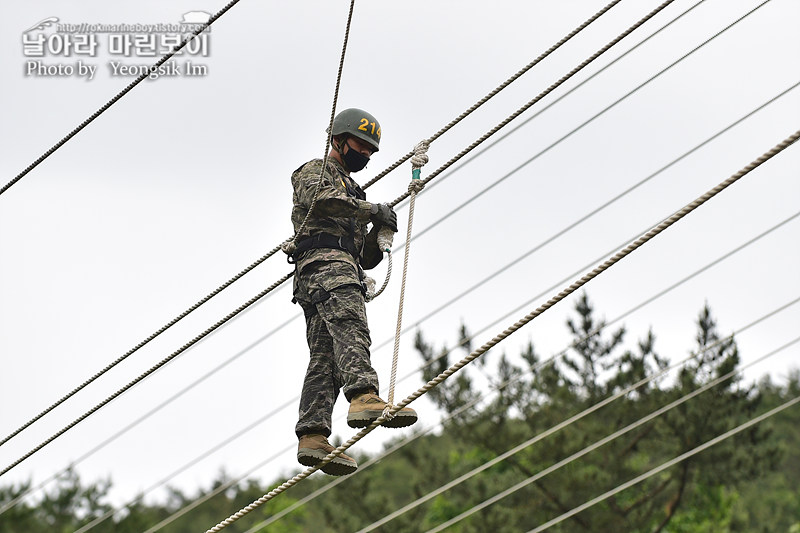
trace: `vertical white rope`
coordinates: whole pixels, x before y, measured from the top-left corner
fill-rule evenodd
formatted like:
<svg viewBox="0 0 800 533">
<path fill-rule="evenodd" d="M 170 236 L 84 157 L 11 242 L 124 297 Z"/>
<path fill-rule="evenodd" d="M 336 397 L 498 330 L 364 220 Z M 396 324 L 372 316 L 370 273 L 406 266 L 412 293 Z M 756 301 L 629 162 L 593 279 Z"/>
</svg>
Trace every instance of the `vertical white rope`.
<svg viewBox="0 0 800 533">
<path fill-rule="evenodd" d="M 404 249 L 404 256 L 402 277 L 398 310 L 398 314 L 394 342 L 393 355 L 389 389 L 387 404 L 386 409 L 390 408 L 394 401 L 394 393 L 398 366 L 400 333 L 402 328 L 402 318 L 404 303 L 404 299 L 407 276 L 408 261 L 410 249 L 410 240 L 412 229 L 416 192 L 412 192 L 410 197 L 409 210 L 409 217 L 407 229 L 406 243 Z"/>
<path fill-rule="evenodd" d="M 412 179 L 409 185 L 410 196 L 408 221 L 404 253 L 403 269 L 398 309 L 398 315 L 395 335 L 389 393 L 387 403 L 383 413 L 387 415 L 393 406 L 399 354 L 399 346 L 402 327 L 402 318 L 407 277 L 409 255 L 416 195 L 424 186 L 420 179 L 420 169 L 428 160 L 426 153 L 429 146 L 429 142 L 423 141 L 414 146 L 414 155 L 411 159 L 412 165 Z"/>
</svg>

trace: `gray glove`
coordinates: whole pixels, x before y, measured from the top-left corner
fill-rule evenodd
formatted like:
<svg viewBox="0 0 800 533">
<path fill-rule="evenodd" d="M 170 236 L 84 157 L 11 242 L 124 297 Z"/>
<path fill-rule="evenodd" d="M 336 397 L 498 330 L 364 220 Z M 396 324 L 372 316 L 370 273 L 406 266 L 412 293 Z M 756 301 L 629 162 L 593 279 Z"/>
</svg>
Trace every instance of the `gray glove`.
<svg viewBox="0 0 800 533">
<path fill-rule="evenodd" d="M 390 229 L 394 232 L 398 232 L 397 221 L 397 216 L 394 210 L 388 204 L 372 204 L 370 211 L 371 211 L 370 220 L 375 224 L 388 227 Z"/>
</svg>

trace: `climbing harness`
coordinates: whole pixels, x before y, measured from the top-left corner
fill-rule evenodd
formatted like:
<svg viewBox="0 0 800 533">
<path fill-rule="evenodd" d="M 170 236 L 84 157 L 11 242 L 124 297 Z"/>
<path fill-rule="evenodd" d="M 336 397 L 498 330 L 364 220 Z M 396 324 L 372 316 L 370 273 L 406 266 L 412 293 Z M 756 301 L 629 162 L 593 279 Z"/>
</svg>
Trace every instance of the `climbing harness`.
<svg viewBox="0 0 800 533">
<path fill-rule="evenodd" d="M 320 232 L 310 237 L 303 239 L 297 243 L 295 250 L 292 255 L 287 256 L 287 262 L 294 263 L 297 257 L 308 250 L 320 248 L 331 248 L 343 250 L 349 253 L 358 261 L 359 251 L 355 246 L 353 236 L 349 235 L 338 237 L 329 233 Z"/>
<path fill-rule="evenodd" d="M 339 249 L 348 252 L 354 259 L 357 265 L 363 248 L 363 242 L 360 248 L 355 245 L 355 235 L 356 221 L 352 217 L 348 220 L 349 224 L 347 235 L 339 236 L 324 232 L 319 232 L 298 241 L 297 237 L 303 229 L 302 225 L 295 235 L 294 241 L 287 241 L 282 245 L 282 249 L 287 255 L 287 262 L 294 264 L 303 253 L 312 249 L 327 248 Z M 339 179 L 345 190 L 348 197 L 366 201 L 366 196 L 362 189 L 355 184 L 350 177 L 344 174 L 333 165 L 328 165 L 327 170 L 333 175 L 339 174 Z M 315 198 L 319 194 L 321 179 L 315 192 Z M 301 171 L 307 164 L 303 164 L 296 170 L 295 174 Z M 307 224 L 309 210 L 303 223 Z"/>
</svg>

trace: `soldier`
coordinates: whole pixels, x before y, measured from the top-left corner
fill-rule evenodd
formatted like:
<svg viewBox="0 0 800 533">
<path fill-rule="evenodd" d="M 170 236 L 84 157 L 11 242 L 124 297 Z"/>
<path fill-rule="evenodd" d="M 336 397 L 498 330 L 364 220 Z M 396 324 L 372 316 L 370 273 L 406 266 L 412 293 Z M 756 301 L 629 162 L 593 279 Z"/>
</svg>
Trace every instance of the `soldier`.
<svg viewBox="0 0 800 533">
<path fill-rule="evenodd" d="M 349 174 L 363 170 L 373 152 L 378 152 L 381 133 L 380 124 L 370 113 L 352 107 L 337 114 L 332 127 L 331 149 L 314 208 L 305 228 L 296 238 L 296 249 L 289 258 L 295 265 L 293 302 L 300 303 L 306 319 L 310 359 L 302 390 L 296 434 L 299 439 L 297 458 L 305 466 L 316 465 L 335 448 L 326 439 L 331 435 L 331 419 L 334 403 L 341 388 L 350 405 L 347 420 L 349 427 L 366 427 L 382 414 L 386 404 L 378 395 L 378 378 L 370 362 L 370 338 L 365 309 L 364 269 L 375 268 L 383 258 L 377 243 L 378 232 L 383 225 L 397 233 L 397 216 L 389 205 L 366 202 L 366 195 Z M 323 161 L 316 159 L 302 165 L 292 174 L 293 196 L 292 221 L 296 232 L 300 230 L 317 190 Z M 342 453 L 321 469 L 329 475 L 347 475 L 357 470 L 357 461 Z M 383 424 L 387 427 L 405 427 L 417 421 L 414 409 L 404 408 L 392 419 Z M 367 231 L 369 221 L 373 227 Z"/>
</svg>

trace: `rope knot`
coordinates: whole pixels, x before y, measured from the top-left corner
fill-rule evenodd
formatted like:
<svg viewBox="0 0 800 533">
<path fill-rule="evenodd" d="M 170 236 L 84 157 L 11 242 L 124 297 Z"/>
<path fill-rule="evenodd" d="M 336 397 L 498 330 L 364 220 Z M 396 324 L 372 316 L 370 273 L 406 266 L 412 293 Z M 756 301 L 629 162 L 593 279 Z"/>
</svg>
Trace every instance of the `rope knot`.
<svg viewBox="0 0 800 533">
<path fill-rule="evenodd" d="M 368 276 L 365 276 L 362 282 L 365 288 L 365 301 L 368 302 L 372 301 L 377 295 L 375 291 L 376 291 L 376 280 Z"/>
<path fill-rule="evenodd" d="M 414 148 L 414 154 L 411 158 L 412 168 L 415 169 L 419 169 L 430 160 L 426 152 L 429 147 L 429 143 L 426 139 L 418 143 Z"/>
<path fill-rule="evenodd" d="M 296 250 L 297 246 L 293 239 L 291 239 L 284 242 L 280 245 L 281 249 L 284 253 L 288 255 L 292 255 Z"/>
<path fill-rule="evenodd" d="M 395 418 L 396 414 L 390 413 L 391 409 L 395 408 L 394 407 L 391 403 L 387 403 L 382 413 L 382 415 L 387 421 L 392 419 Z"/>
<path fill-rule="evenodd" d="M 424 189 L 425 184 L 422 180 L 416 179 L 412 179 L 408 187 L 408 192 L 411 193 L 411 192 L 418 193 Z"/>
<path fill-rule="evenodd" d="M 378 245 L 382 252 L 391 252 L 391 248 L 393 243 L 393 239 L 394 233 L 389 227 L 384 226 L 379 229 L 377 239 Z"/>
</svg>

